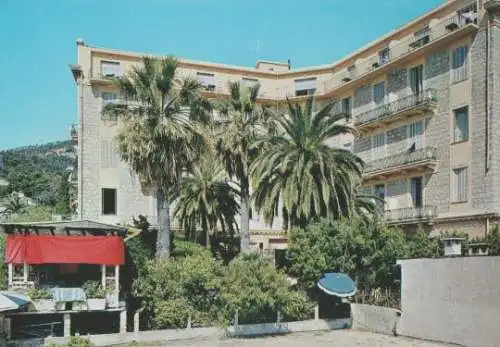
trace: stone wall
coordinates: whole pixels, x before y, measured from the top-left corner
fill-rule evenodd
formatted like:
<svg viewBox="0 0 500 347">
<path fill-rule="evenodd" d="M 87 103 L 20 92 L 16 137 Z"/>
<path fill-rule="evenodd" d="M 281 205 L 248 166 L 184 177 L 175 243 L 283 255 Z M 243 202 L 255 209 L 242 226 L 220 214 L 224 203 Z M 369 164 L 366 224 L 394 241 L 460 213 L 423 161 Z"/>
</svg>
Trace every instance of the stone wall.
<svg viewBox="0 0 500 347">
<path fill-rule="evenodd" d="M 497 346 L 500 339 L 499 319 L 500 311 L 500 257 L 461 257 L 457 258 L 425 259 L 402 260 L 397 262 L 402 265 L 401 274 L 401 308 L 402 314 L 397 329 L 398 334 L 413 337 L 459 344 L 469 346 Z"/>
<path fill-rule="evenodd" d="M 378 333 L 387 334 L 395 334 L 398 321 L 399 321 L 400 311 L 395 309 L 377 306 L 362 304 L 351 304 L 352 329 L 362 330 L 366 330 Z"/>
<path fill-rule="evenodd" d="M 450 54 L 448 48 L 444 50 L 428 55 L 425 60 L 425 74 L 424 88 L 428 89 L 431 88 L 435 89 L 437 93 L 437 107 L 433 116 L 428 119 L 425 128 L 425 142 L 426 146 L 432 146 L 438 148 L 438 167 L 436 172 L 427 178 L 425 194 L 425 205 L 436 205 L 438 213 L 447 212 L 449 207 L 450 195 L 450 149 L 451 139 L 449 101 L 450 65 Z"/>
</svg>

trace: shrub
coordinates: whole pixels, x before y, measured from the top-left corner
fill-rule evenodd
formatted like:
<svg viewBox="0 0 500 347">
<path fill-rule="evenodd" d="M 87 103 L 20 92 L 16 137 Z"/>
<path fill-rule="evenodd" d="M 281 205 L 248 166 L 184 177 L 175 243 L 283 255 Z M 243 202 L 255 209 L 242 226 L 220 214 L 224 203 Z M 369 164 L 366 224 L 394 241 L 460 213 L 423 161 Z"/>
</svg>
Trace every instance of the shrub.
<svg viewBox="0 0 500 347">
<path fill-rule="evenodd" d="M 93 281 L 89 280 L 91 281 L 86 281 L 83 286 L 83 289 L 86 295 L 87 299 L 102 299 L 106 297 L 106 292 L 98 281 Z"/>
<path fill-rule="evenodd" d="M 52 294 L 50 290 L 41 288 L 32 288 L 31 290 L 30 288 L 29 295 L 30 299 L 34 300 L 41 299 L 52 299 Z"/>
<path fill-rule="evenodd" d="M 46 346 L 48 347 L 94 347 L 95 345 L 90 340 L 90 339 L 78 336 L 72 336 L 67 344 L 59 344 L 51 343 Z"/>
</svg>

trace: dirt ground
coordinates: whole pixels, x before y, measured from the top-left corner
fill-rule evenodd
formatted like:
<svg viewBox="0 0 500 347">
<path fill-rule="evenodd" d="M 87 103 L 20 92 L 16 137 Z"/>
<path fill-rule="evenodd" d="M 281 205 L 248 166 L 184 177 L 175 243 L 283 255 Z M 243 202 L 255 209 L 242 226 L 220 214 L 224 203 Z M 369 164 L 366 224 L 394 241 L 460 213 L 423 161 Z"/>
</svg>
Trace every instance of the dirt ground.
<svg viewBox="0 0 500 347">
<path fill-rule="evenodd" d="M 211 339 L 197 340 L 171 341 L 163 343 L 145 344 L 141 344 L 140 347 L 151 346 L 194 347 L 202 346 L 205 347 L 307 347 L 352 347 L 368 347 L 387 346 L 410 347 L 431 347 L 446 346 L 446 345 L 426 341 L 416 340 L 399 337 L 388 336 L 366 332 L 347 330 L 335 330 L 337 331 L 294 334 L 281 336 L 246 339 L 237 339 L 217 340 Z"/>
</svg>

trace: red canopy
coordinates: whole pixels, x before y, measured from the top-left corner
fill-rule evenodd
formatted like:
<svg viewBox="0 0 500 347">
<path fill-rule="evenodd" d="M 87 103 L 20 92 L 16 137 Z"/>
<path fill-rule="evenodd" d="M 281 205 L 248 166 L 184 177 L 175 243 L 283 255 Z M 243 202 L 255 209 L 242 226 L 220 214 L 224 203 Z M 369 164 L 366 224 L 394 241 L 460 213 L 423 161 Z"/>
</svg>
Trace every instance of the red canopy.
<svg viewBox="0 0 500 347">
<path fill-rule="evenodd" d="M 123 265 L 125 258 L 124 243 L 122 238 L 118 236 L 66 236 L 8 235 L 6 243 L 6 253 L 5 262 L 15 264 L 46 264 L 50 263 L 65 264 L 91 264 L 114 265 Z"/>
</svg>

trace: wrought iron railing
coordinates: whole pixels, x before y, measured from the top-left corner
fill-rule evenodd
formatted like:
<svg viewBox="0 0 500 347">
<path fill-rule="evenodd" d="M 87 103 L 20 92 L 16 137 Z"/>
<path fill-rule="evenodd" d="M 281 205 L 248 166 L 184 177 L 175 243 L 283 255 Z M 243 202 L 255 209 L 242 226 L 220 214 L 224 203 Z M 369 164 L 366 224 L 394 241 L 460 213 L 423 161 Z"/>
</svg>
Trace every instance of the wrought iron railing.
<svg viewBox="0 0 500 347">
<path fill-rule="evenodd" d="M 391 210 L 385 211 L 385 217 L 387 221 L 397 222 L 397 221 L 422 220 L 431 219 L 437 217 L 437 210 L 436 206 L 423 206 L 421 207 L 410 207 Z"/>
<path fill-rule="evenodd" d="M 337 89 L 344 84 L 353 80 L 359 79 L 379 68 L 406 56 L 440 39 L 459 31 L 461 29 L 477 24 L 477 12 L 473 10 L 467 14 L 455 14 L 430 25 L 426 31 L 422 31 L 419 35 L 409 35 L 399 40 L 394 44 L 380 52 L 375 53 L 371 56 L 358 60 L 355 65 L 352 65 L 348 68 L 340 71 L 334 74 L 331 79 L 325 81 L 322 89 L 326 92 Z"/>
<path fill-rule="evenodd" d="M 361 125 L 367 123 L 381 120 L 397 113 L 413 109 L 420 106 L 431 105 L 437 101 L 436 90 L 434 89 L 427 89 L 421 92 L 409 95 L 410 96 L 403 97 L 395 101 L 383 104 L 370 110 L 359 114 L 354 117 L 356 125 Z"/>
<path fill-rule="evenodd" d="M 365 173 L 370 173 L 395 167 L 417 163 L 422 161 L 431 160 L 437 160 L 437 149 L 434 147 L 424 147 L 426 148 L 417 149 L 413 151 L 409 151 L 386 157 L 372 161 L 367 163 L 365 169 Z"/>
</svg>

